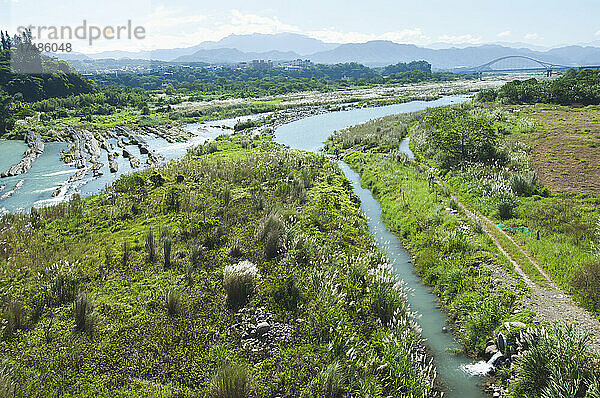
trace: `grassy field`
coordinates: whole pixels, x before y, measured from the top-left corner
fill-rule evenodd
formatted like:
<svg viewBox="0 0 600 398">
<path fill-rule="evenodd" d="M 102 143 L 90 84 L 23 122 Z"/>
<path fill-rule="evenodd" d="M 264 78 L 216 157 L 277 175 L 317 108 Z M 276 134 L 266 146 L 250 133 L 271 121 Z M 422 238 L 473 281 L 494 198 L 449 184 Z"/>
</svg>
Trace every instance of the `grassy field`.
<svg viewBox="0 0 600 398">
<path fill-rule="evenodd" d="M 432 286 L 435 293 L 439 295 L 444 306 L 458 326 L 457 333 L 467 352 L 478 355 L 483 354 L 487 341 L 501 331 L 505 333 L 504 322 L 521 321 L 527 324 L 531 321 L 531 313 L 519 311 L 515 293 L 526 291 L 526 287 L 515 277 L 514 271 L 479 226 L 470 221 L 466 215 L 457 211 L 447 192 L 431 184 L 428 173 L 422 170 L 397 151 L 398 144 L 405 135 L 416 115 L 393 115 L 344 130 L 331 137 L 328 142 L 328 150 L 341 156 L 361 177 L 362 184 L 376 195 L 382 206 L 382 218 L 392 231 L 397 234 L 413 254 L 415 268 L 425 283 Z"/>
<path fill-rule="evenodd" d="M 351 187 L 336 165 L 322 156 L 285 149 L 265 138 L 252 139 L 236 135 L 196 149 L 182 160 L 123 177 L 99 195 L 22 215 L 8 214 L 0 220 L 0 286 L 2 305 L 0 388 L 4 396 L 31 397 L 63 396 L 76 397 L 245 397 L 438 396 L 434 388 L 434 371 L 406 306 L 403 289 L 399 288 L 382 253 L 376 248 Z"/>
<path fill-rule="evenodd" d="M 597 105 L 580 108 L 546 105 L 537 105 L 526 109 L 521 112 L 521 116 L 531 118 L 538 127 L 533 134 L 516 135 L 515 139 L 520 139 L 531 147 L 531 162 L 542 183 L 554 193 L 564 192 L 573 194 L 586 193 L 600 196 L 600 109 Z"/>
<path fill-rule="evenodd" d="M 502 112 L 460 107 L 457 112 L 472 112 L 472 116 L 434 111 L 411 115 L 390 116 L 336 133 L 327 143 L 327 149 L 339 156 L 360 174 L 363 185 L 371 190 L 381 203 L 383 220 L 412 252 L 416 271 L 434 290 L 457 325 L 456 332 L 468 351 L 481 355 L 489 337 L 502 333 L 510 344 L 523 344 L 528 348 L 512 356 L 510 366 L 498 366 L 496 383 L 503 384 L 511 397 L 589 397 L 599 394 L 600 366 L 597 357 L 587 352 L 587 339 L 585 331 L 569 325 L 551 325 L 547 327 L 532 324 L 532 311 L 527 309 L 528 291 L 510 264 L 484 232 L 481 225 L 466 216 L 451 196 L 450 191 L 466 197 L 468 205 L 507 225 L 516 225 L 545 219 L 542 211 L 553 201 L 562 203 L 566 198 L 549 195 L 540 184 L 531 184 L 528 195 L 512 193 L 510 206 L 506 206 L 507 197 L 504 189 L 512 189 L 510 182 L 513 176 L 531 171 L 523 147 L 513 144 L 506 146 L 505 139 L 534 130 L 530 122 Z M 543 253 L 554 253 L 554 262 L 583 261 L 575 255 L 585 253 L 590 244 L 587 238 L 579 239 L 584 245 L 577 245 L 571 233 L 545 229 L 540 240 L 517 233 L 516 238 L 540 259 L 539 253 L 531 249 L 538 245 Z M 438 150 L 428 152 L 425 126 L 431 126 L 429 118 L 448 117 L 452 125 L 441 130 L 443 134 L 453 134 L 457 150 L 448 156 L 458 156 L 459 166 L 446 169 L 440 167 L 440 161 L 448 162 Z M 464 139 L 469 136 L 481 143 L 480 131 L 486 129 L 493 142 L 495 152 L 485 143 L 478 149 L 496 157 L 495 162 L 488 163 L 462 162 L 459 157 L 472 149 Z M 409 132 L 415 150 L 421 149 L 418 162 L 411 161 L 397 150 L 398 141 Z M 543 276 L 521 256 L 516 256 L 517 248 L 504 242 L 510 255 L 520 263 L 533 280 L 543 284 Z M 595 216 L 597 210 L 589 206 L 593 198 L 580 195 L 575 203 L 566 202 L 565 207 L 573 206 L 572 214 L 577 214 L 587 204 L 590 213 Z M 553 269 L 552 276 L 564 275 L 570 286 L 577 268 Z M 590 283 L 588 289 L 578 292 L 577 297 L 588 304 L 595 300 Z M 438 174 L 449 181 L 451 185 L 437 184 Z M 507 322 L 516 322 L 528 329 L 507 327 Z M 461 128 L 470 129 L 461 137 Z M 436 136 L 438 142 L 449 138 Z M 595 268 L 582 268 L 592 273 Z M 432 173 L 431 166 L 440 168 Z M 549 196 L 545 197 L 530 192 L 536 192 Z M 487 125 L 481 118 L 489 118 Z"/>
</svg>

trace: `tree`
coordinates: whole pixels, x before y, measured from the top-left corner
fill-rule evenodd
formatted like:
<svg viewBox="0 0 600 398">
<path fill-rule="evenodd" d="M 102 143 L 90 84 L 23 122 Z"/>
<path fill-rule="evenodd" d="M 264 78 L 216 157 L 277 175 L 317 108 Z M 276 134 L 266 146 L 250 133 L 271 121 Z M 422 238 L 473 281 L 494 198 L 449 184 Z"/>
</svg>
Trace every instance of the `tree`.
<svg viewBox="0 0 600 398">
<path fill-rule="evenodd" d="M 0 134 L 10 130 L 14 127 L 15 121 L 11 111 L 12 105 L 12 98 L 4 91 L 0 90 Z"/>
<path fill-rule="evenodd" d="M 495 158 L 498 133 L 491 121 L 482 117 L 471 114 L 466 108 L 440 108 L 427 111 L 419 126 L 427 132 L 426 136 L 427 146 L 444 168 L 448 168 L 456 166 L 463 162 L 489 162 Z"/>
</svg>

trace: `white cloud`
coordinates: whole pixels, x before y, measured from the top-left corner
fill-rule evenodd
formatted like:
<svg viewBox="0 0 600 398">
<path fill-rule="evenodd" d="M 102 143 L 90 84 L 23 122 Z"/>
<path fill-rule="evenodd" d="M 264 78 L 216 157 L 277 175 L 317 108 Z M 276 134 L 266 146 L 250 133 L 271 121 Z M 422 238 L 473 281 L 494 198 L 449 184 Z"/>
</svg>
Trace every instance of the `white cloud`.
<svg viewBox="0 0 600 398">
<path fill-rule="evenodd" d="M 527 40 L 535 40 L 539 38 L 539 35 L 536 33 L 528 33 L 523 37 Z"/>
<path fill-rule="evenodd" d="M 600 36 L 600 30 L 598 30 L 595 34 L 596 36 Z"/>
<path fill-rule="evenodd" d="M 482 37 L 476 37 L 470 34 L 466 34 L 464 35 L 446 35 L 440 36 L 439 41 L 441 42 L 455 44 L 481 44 L 483 41 Z"/>
<path fill-rule="evenodd" d="M 506 37 L 511 35 L 511 31 L 510 30 L 506 30 L 506 31 L 501 32 L 497 34 L 497 37 Z"/>
</svg>

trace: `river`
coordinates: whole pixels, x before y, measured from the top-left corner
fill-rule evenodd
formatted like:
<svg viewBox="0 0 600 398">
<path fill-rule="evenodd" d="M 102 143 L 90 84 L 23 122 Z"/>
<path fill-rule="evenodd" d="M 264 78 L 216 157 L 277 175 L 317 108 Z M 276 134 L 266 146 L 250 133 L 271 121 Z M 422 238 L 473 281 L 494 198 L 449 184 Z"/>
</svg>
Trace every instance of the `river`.
<svg viewBox="0 0 600 398">
<path fill-rule="evenodd" d="M 361 208 L 366 216 L 369 228 L 375 239 L 378 246 L 386 253 L 395 273 L 412 291 L 408 298 L 411 308 L 420 314 L 418 322 L 422 329 L 422 335 L 438 369 L 438 380 L 443 386 L 446 398 L 477 398 L 485 396 L 481 384 L 484 379 L 467 375 L 461 370 L 462 366 L 472 363 L 472 359 L 464 355 L 456 354 L 461 348 L 450 333 L 442 333 L 442 328 L 448 325 L 447 315 L 439 308 L 439 300 L 414 272 L 410 256 L 396 236 L 381 221 L 381 207 L 369 190 L 361 187 L 359 176 L 344 163 L 340 161 L 340 167 L 351 182 L 354 190 L 361 200 Z M 323 142 L 335 131 L 376 118 L 392 114 L 414 112 L 430 107 L 448 105 L 463 102 L 468 98 L 461 96 L 451 96 L 428 102 L 420 101 L 375 108 L 366 108 L 322 114 L 302 119 L 279 127 L 275 132 L 275 140 L 282 144 L 299 149 L 316 152 L 323 148 Z M 410 157 L 414 156 L 408 147 L 408 139 L 399 147 Z"/>
<path fill-rule="evenodd" d="M 0 178 L 0 213 L 26 211 L 32 208 L 58 203 L 63 201 L 75 193 L 87 196 L 97 193 L 122 175 L 136 170 L 131 167 L 129 160 L 121 156 L 117 157 L 118 170 L 115 174 L 110 172 L 108 162 L 108 153 L 102 149 L 100 161 L 104 165 L 101 169 L 103 175 L 95 179 L 90 173 L 81 180 L 71 183 L 67 182 L 78 170 L 60 160 L 61 152 L 68 148 L 68 143 L 51 142 L 45 144 L 45 151 L 39 158 L 34 161 L 30 170 L 21 175 L 10 177 Z M 184 157 L 188 148 L 201 144 L 220 135 L 232 133 L 234 125 L 239 121 L 261 117 L 264 115 L 251 115 L 242 117 L 197 123 L 187 124 L 184 128 L 192 133 L 192 138 L 185 142 L 170 143 L 164 139 L 156 136 L 144 136 L 150 148 L 167 160 Z M 27 147 L 23 141 L 11 140 L 0 140 L 0 172 L 7 170 L 11 165 L 18 163 Z M 142 167 L 146 166 L 143 161 L 144 157 L 136 145 L 126 145 L 127 150 L 137 158 L 142 160 Z M 107 139 L 108 143 L 118 150 L 116 139 Z M 2 197 L 11 191 L 15 191 L 10 196 Z"/>
</svg>

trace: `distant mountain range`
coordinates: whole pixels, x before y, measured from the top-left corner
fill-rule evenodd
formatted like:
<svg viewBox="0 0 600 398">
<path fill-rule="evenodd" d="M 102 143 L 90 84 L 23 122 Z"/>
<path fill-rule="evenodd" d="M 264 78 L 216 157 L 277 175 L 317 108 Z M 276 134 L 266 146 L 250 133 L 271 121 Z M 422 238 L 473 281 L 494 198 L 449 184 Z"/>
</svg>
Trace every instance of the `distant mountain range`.
<svg viewBox="0 0 600 398">
<path fill-rule="evenodd" d="M 109 51 L 93 54 L 52 54 L 68 61 L 77 60 L 120 59 L 147 59 L 182 63 L 197 62 L 216 64 L 230 64 L 259 59 L 278 61 L 287 61 L 299 58 L 309 59 L 315 63 L 331 64 L 349 62 L 356 62 L 369 66 L 380 66 L 416 60 L 425 60 L 431 63 L 434 69 L 448 69 L 481 65 L 496 58 L 511 55 L 523 55 L 551 63 L 569 66 L 590 65 L 600 65 L 600 42 L 593 42 L 588 45 L 567 46 L 550 49 L 546 49 L 521 43 L 508 43 L 458 47 L 453 47 L 445 43 L 435 43 L 430 48 L 407 44 L 400 44 L 389 41 L 370 41 L 365 43 L 345 44 L 328 43 L 302 35 L 289 33 L 271 34 L 232 35 L 218 41 L 207 41 L 191 47 L 158 50 L 141 52 Z"/>
</svg>

